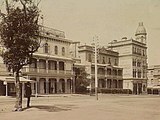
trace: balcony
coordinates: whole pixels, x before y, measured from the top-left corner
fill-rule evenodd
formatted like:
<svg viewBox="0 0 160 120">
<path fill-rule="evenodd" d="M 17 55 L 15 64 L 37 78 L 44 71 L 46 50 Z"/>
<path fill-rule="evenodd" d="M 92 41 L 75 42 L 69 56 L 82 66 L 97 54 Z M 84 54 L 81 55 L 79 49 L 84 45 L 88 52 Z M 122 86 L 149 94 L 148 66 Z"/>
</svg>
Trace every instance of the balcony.
<svg viewBox="0 0 160 120">
<path fill-rule="evenodd" d="M 57 70 L 48 70 L 48 73 L 51 74 L 57 74 Z"/>
<path fill-rule="evenodd" d="M 73 74 L 72 70 L 54 70 L 48 69 L 50 70 L 39 68 L 40 69 L 36 68 L 30 68 L 32 67 L 28 68 L 30 67 L 24 67 L 21 71 L 23 72 L 21 73 L 28 74 L 41 74 L 50 75 L 48 74 L 53 75 L 73 75 Z"/>
<path fill-rule="evenodd" d="M 39 69 L 39 73 L 47 73 L 46 69 L 40 68 Z M 38 70 L 38 69 L 37 68 L 37 70 Z"/>
</svg>

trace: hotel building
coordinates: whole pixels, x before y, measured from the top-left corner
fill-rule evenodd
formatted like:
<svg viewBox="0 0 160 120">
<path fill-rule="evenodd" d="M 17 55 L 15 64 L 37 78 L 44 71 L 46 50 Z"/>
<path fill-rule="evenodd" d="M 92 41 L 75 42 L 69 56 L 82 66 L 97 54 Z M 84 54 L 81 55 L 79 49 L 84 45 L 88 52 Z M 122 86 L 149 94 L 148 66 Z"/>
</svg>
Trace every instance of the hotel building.
<svg viewBox="0 0 160 120">
<path fill-rule="evenodd" d="M 110 44 L 109 48 L 113 49 L 114 51 L 118 51 L 119 55 L 119 66 L 123 68 L 123 88 L 126 89 L 131 89 L 133 93 L 133 94 L 137 94 L 146 93 L 147 87 L 147 46 L 146 42 L 147 34 L 145 27 L 144 28 L 143 23 L 139 23 L 139 25 L 136 31 L 135 35 L 135 39 L 128 39 L 125 37 L 121 38 L 123 39 L 118 41 L 116 40 L 112 41 Z"/>
</svg>

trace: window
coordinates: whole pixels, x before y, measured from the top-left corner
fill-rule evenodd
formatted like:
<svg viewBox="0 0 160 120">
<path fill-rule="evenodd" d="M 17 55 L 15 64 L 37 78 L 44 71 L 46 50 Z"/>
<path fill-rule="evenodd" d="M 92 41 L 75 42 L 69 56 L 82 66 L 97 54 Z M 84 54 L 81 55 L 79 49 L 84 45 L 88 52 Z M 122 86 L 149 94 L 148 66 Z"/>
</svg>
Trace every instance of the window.
<svg viewBox="0 0 160 120">
<path fill-rule="evenodd" d="M 105 64 L 105 57 L 103 57 L 102 65 L 103 64 Z"/>
<path fill-rule="evenodd" d="M 45 43 L 44 48 L 44 53 L 48 53 L 49 51 L 48 43 Z"/>
<path fill-rule="evenodd" d="M 137 70 L 133 69 L 133 77 L 136 78 L 136 71 Z"/>
<path fill-rule="evenodd" d="M 143 78 L 145 78 L 145 70 L 143 70 Z"/>
<path fill-rule="evenodd" d="M 108 64 L 111 64 L 111 59 L 109 57 L 108 61 L 109 59 Z"/>
<path fill-rule="evenodd" d="M 58 52 L 58 48 L 59 47 L 55 46 L 55 53 L 57 56 Z"/>
<path fill-rule="evenodd" d="M 115 66 L 119 65 L 117 63 L 117 59 L 115 59 Z"/>
<path fill-rule="evenodd" d="M 136 52 L 136 48 L 134 46 L 132 49 L 132 53 L 135 54 Z"/>
<path fill-rule="evenodd" d="M 133 59 L 132 64 L 134 66 L 136 66 L 136 59 Z"/>
<path fill-rule="evenodd" d="M 111 75 L 111 69 L 108 68 L 107 71 L 107 75 Z"/>
<path fill-rule="evenodd" d="M 138 59 L 137 63 L 137 67 L 141 67 L 141 63 Z"/>
<path fill-rule="evenodd" d="M 145 56 L 145 51 L 143 49 L 143 56 Z"/>
<path fill-rule="evenodd" d="M 122 70 L 118 70 L 118 76 L 122 76 Z"/>
<path fill-rule="evenodd" d="M 66 55 L 65 54 L 65 49 L 66 48 L 62 47 L 62 56 Z"/>
<path fill-rule="evenodd" d="M 88 54 L 88 62 L 92 62 L 91 54 Z"/>
<path fill-rule="evenodd" d="M 141 70 L 138 70 L 138 78 L 141 78 Z"/>
</svg>

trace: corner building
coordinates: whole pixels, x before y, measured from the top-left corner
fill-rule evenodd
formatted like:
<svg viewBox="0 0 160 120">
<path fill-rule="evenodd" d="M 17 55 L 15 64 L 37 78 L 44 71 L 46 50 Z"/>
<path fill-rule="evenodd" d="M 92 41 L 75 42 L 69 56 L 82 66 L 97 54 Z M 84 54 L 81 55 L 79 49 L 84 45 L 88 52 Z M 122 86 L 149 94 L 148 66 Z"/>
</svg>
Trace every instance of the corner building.
<svg viewBox="0 0 160 120">
<path fill-rule="evenodd" d="M 119 55 L 119 66 L 123 68 L 123 89 L 128 89 L 132 90 L 132 93 L 135 94 L 139 94 L 146 93 L 147 87 L 147 47 L 146 43 L 147 33 L 145 27 L 144 27 L 142 22 L 140 22 L 135 34 L 135 40 L 131 38 L 132 39 L 128 39 L 125 37 L 123 37 L 122 40 L 117 41 L 117 40 L 112 41 L 110 44 L 109 48 L 113 49 L 114 51 L 118 51 Z"/>
<path fill-rule="evenodd" d="M 74 62 L 70 56 L 69 49 L 69 47 L 72 42 L 72 41 L 65 38 L 65 32 L 54 29 L 45 27 L 42 27 L 42 31 L 40 37 L 39 35 L 39 39 L 41 39 L 41 45 L 37 52 L 33 54 L 33 63 L 30 65 L 23 67 L 22 72 L 23 76 L 27 77 L 26 78 L 34 81 L 34 83 L 32 83 L 32 93 L 37 95 L 38 94 L 45 94 L 64 93 L 71 93 L 75 91 L 74 84 L 75 84 L 73 70 L 73 64 Z"/>
</svg>

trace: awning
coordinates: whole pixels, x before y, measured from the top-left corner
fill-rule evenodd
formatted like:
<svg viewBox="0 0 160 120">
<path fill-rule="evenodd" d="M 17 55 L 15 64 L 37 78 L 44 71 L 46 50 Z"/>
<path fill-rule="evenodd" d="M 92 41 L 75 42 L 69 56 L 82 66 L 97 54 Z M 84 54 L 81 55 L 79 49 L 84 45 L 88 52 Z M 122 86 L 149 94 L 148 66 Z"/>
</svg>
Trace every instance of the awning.
<svg viewBox="0 0 160 120">
<path fill-rule="evenodd" d="M 4 76 L 0 76 L 0 81 L 3 81 L 9 83 L 15 83 L 15 78 L 14 77 Z M 20 77 L 20 82 L 22 83 L 31 82 L 35 82 L 32 80 L 30 80 L 23 77 Z"/>
</svg>

